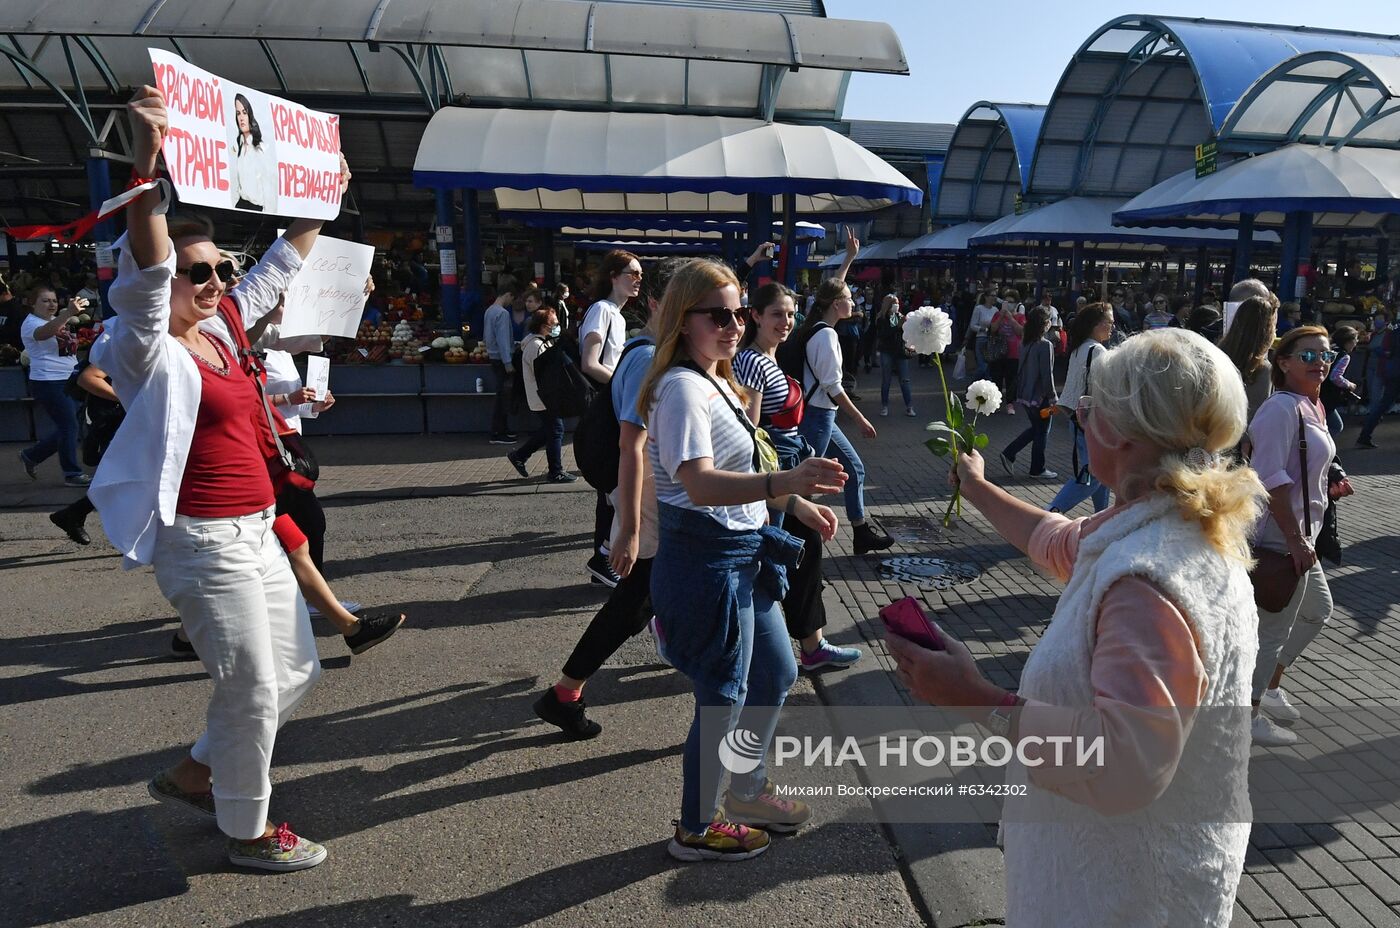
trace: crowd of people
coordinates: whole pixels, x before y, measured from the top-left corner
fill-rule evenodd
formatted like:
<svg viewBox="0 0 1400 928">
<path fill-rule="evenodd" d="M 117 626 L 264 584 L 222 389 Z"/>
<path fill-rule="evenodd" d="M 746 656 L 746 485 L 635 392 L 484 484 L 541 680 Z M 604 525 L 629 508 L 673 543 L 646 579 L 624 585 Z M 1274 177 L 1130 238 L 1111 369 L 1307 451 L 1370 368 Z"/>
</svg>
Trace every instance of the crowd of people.
<svg viewBox="0 0 1400 928">
<path fill-rule="evenodd" d="M 888 636 L 900 679 L 922 701 L 962 709 L 993 731 L 1047 737 L 1098 732 L 1109 740 L 1112 771 L 1012 766 L 1009 776 L 1028 787 L 1004 821 L 1009 919 L 1016 924 L 1128 924 L 1150 908 L 1149 924 L 1228 925 L 1250 828 L 1234 818 L 1169 824 L 1150 808 L 1162 796 L 1203 808 L 1243 786 L 1250 748 L 1292 745 L 1301 713 L 1281 683 L 1329 619 L 1333 603 L 1319 555 L 1335 537 L 1335 502 L 1351 491 L 1335 443 L 1364 390 L 1372 401 L 1355 444 L 1371 448 L 1374 425 L 1400 394 L 1400 346 L 1388 316 L 1362 327 L 1310 325 L 1255 278 L 1236 283 L 1224 304 L 1113 288 L 1102 302 L 1087 294 L 1062 311 L 1048 291 L 1027 308 L 1016 288 L 854 290 L 847 278 L 860 243 L 849 235 L 842 268 L 805 295 L 770 280 L 748 288 L 748 270 L 771 255 L 762 247 L 737 267 L 706 259 L 675 260 L 650 270 L 626 250 L 606 254 L 584 299 L 502 280 L 484 320 L 484 340 L 498 384 L 490 437 L 522 479 L 535 452 L 545 451 L 548 482 L 574 482 L 562 459 L 563 411 L 543 380 L 541 360 L 566 358 L 591 401 L 574 443 L 581 472 L 597 495 L 586 573 L 610 591 L 533 711 L 573 740 L 600 736 L 582 692 L 623 642 L 649 628 L 662 658 L 686 677 L 695 696 L 669 853 L 679 861 L 744 860 L 769 850 L 769 832 L 796 832 L 814 816 L 808 804 L 781 794 L 762 761 L 797 673 L 853 666 L 864 654 L 826 639 L 821 556 L 844 519 L 818 498 L 838 496 L 857 556 L 894 543 L 868 516 L 865 465 L 846 428 L 879 438 L 852 395 L 856 377 L 881 367 L 881 416 L 898 379 L 906 415 L 915 416 L 904 320 L 912 307 L 946 306 L 962 336 L 947 358 L 966 380 L 993 380 L 1027 427 L 996 455 L 1009 476 L 1029 445 L 1031 478 L 1058 479 L 1046 464 L 1054 419 L 1070 423 L 1072 472 L 1046 510 L 1015 497 L 990 479 L 976 450 L 959 455 L 948 478 L 997 532 L 1067 585 L 1014 693 L 987 681 L 966 647 L 939 628 L 940 649 Z M 326 522 L 314 492 L 316 466 L 296 421 L 335 402 L 303 386 L 290 354 L 320 347 L 279 336 L 282 294 L 316 240 L 322 223 L 297 219 L 249 270 L 216 246 L 212 225 L 194 214 L 167 216 L 168 194 L 158 185 L 130 207 L 109 299 L 115 312 L 81 372 L 64 323 L 88 304 L 41 281 L 27 290 L 17 331 L 29 355 L 31 388 L 56 430 L 18 456 L 30 477 L 52 455 L 84 497 L 52 520 L 81 544 L 93 510 L 128 567 L 148 565 L 181 621 L 173 649 L 202 660 L 213 682 L 206 729 L 180 761 L 147 784 L 153 799 L 217 823 L 233 864 L 285 872 L 317 866 L 327 849 L 270 820 L 272 751 L 280 728 L 320 676 L 308 603 L 333 622 L 354 654 L 385 641 L 405 619 L 339 602 L 322 575 Z M 160 92 L 143 87 L 128 107 L 138 175 L 152 177 L 168 120 Z M 702 773 L 737 726 L 757 737 L 758 767 L 723 784 Z M 114 414 L 82 470 L 71 382 Z M 1195 712 L 1248 706 L 1238 723 L 1191 728 Z M 514 401 L 533 412 L 538 428 L 521 444 L 507 426 Z M 1366 339 L 1375 369 L 1353 370 L 1349 356 Z M 1067 809 L 1087 815 L 1074 830 L 1055 825 Z M 701 725 L 706 711 L 724 713 L 726 726 Z M 1095 873 L 1101 892 L 1084 892 L 1082 873 Z M 1066 515 L 1090 499 L 1094 516 Z"/>
</svg>

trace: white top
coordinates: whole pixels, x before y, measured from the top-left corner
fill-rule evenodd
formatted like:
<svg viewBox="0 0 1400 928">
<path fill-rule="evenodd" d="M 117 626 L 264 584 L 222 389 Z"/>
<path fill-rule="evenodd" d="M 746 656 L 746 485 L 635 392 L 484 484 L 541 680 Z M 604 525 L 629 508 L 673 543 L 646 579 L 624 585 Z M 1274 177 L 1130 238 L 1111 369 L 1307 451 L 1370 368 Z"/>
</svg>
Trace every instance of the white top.
<svg viewBox="0 0 1400 928">
<path fill-rule="evenodd" d="M 267 373 L 266 389 L 269 396 L 296 392 L 305 386 L 294 362 L 293 355 L 305 352 L 318 352 L 322 350 L 322 338 L 318 335 L 281 337 L 279 325 L 269 323 L 253 347 L 264 349 L 263 365 Z M 298 404 L 279 402 L 274 405 L 289 425 L 299 433 L 302 429 L 300 420 L 302 416 L 316 418 L 312 403 Z"/>
<path fill-rule="evenodd" d="M 727 384 L 718 379 L 722 393 L 705 376 L 687 368 L 677 367 L 667 372 L 658 384 L 648 420 L 647 447 L 655 479 L 657 501 L 707 514 L 727 529 L 745 531 L 755 530 L 766 524 L 766 507 L 762 501 L 732 506 L 698 506 L 692 503 L 685 489 L 676 476 L 682 463 L 710 457 L 716 470 L 748 474 L 753 473 L 754 440 L 737 418 L 735 409 L 742 406 Z"/>
<path fill-rule="evenodd" d="M 979 304 L 974 309 L 969 327 L 975 335 L 986 335 L 990 325 L 997 312 L 997 306 L 988 306 Z"/>
<path fill-rule="evenodd" d="M 838 408 L 832 397 L 841 395 L 844 391 L 842 380 L 843 359 L 838 336 L 832 327 L 824 327 L 816 331 L 810 338 L 806 346 L 806 363 L 803 370 L 803 394 L 808 396 L 807 405 L 824 409 L 834 409 Z"/>
<path fill-rule="evenodd" d="M 521 344 L 521 362 L 523 379 L 528 406 L 531 411 L 543 413 L 547 409 L 539 395 L 533 362 L 542 354 L 546 344 L 545 339 L 536 332 L 527 335 Z"/>
<path fill-rule="evenodd" d="M 60 354 L 60 341 L 57 335 L 42 340 L 36 339 L 35 330 L 51 322 L 31 313 L 21 322 L 21 336 L 24 348 L 28 351 L 30 359 L 28 378 L 35 381 L 67 381 L 76 368 L 78 359 L 71 354 L 65 355 Z"/>
<path fill-rule="evenodd" d="M 1049 321 L 1048 328 L 1061 328 L 1061 318 L 1059 310 L 1053 305 L 1045 306 L 1042 304 L 1038 304 L 1038 308 L 1043 308 L 1047 310 L 1049 315 Z"/>
<path fill-rule="evenodd" d="M 586 344 L 589 335 L 598 334 L 602 339 L 602 350 L 599 362 L 610 370 L 616 367 L 626 340 L 625 323 L 618 305 L 610 300 L 602 299 L 591 305 L 585 313 L 579 335 L 580 346 Z"/>
<path fill-rule="evenodd" d="M 194 432 L 202 390 L 201 377 L 192 355 L 169 334 L 170 284 L 177 263 L 173 243 L 167 243 L 167 260 L 151 268 L 137 268 L 124 234 L 113 247 L 119 249 L 117 277 L 109 292 L 109 302 L 118 315 L 105 323 L 107 339 L 95 346 L 91 362 L 107 372 L 127 414 L 96 472 L 87 494 L 99 511 L 108 540 L 123 554 L 123 566 L 128 569 L 153 561 L 157 527 L 173 524 L 178 495 Z M 279 298 L 303 263 L 299 253 L 284 239 L 279 237 L 232 292 L 247 328 L 276 307 Z M 201 322 L 201 329 L 233 351 L 233 342 L 220 316 Z"/>
<path fill-rule="evenodd" d="M 1076 348 L 1068 360 L 1065 382 L 1059 397 L 1058 405 L 1074 411 L 1082 396 L 1089 391 L 1089 380 L 1092 376 L 1091 355 L 1097 356 L 1100 352 L 1108 350 L 1103 344 L 1094 339 L 1090 338 Z"/>
<path fill-rule="evenodd" d="M 267 212 L 275 212 L 277 204 L 277 164 L 264 138 L 264 145 L 254 148 L 249 140 L 241 154 L 237 154 L 237 137 L 230 147 L 229 154 L 234 163 L 232 196 L 235 205 L 239 199 L 245 199 L 260 206 Z"/>
</svg>

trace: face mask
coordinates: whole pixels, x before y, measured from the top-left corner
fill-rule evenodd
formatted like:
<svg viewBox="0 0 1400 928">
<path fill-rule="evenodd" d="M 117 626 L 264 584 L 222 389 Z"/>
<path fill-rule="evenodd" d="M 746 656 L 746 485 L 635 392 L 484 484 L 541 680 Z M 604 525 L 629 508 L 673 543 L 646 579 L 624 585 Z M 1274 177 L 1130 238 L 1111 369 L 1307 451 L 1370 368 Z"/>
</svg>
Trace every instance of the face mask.
<svg viewBox="0 0 1400 928">
<path fill-rule="evenodd" d="M 549 332 L 550 337 L 558 337 L 562 332 L 561 326 L 556 324 L 557 325 L 553 326 Z"/>
</svg>

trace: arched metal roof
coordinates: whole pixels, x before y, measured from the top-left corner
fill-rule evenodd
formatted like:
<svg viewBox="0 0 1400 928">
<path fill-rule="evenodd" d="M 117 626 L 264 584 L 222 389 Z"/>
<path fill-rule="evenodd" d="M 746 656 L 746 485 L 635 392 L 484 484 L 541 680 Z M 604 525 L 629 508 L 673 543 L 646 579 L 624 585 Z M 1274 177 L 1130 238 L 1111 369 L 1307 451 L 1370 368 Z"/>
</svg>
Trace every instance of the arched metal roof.
<svg viewBox="0 0 1400 928">
<path fill-rule="evenodd" d="M 1392 54 L 1381 56 L 1328 51 L 1307 53 L 1288 59 L 1257 79 L 1231 111 L 1219 132 L 1221 147 L 1233 150 L 1265 150 L 1296 142 L 1400 148 L 1400 45 Z"/>
<path fill-rule="evenodd" d="M 1013 210 L 1017 194 L 1024 193 L 1028 185 L 1035 147 L 1046 111 L 1045 105 L 1010 104 L 981 101 L 969 108 L 959 121 L 951 139 L 936 194 L 933 215 L 935 221 L 960 222 L 972 220 L 990 221 Z"/>
<path fill-rule="evenodd" d="M 1070 195 L 1132 196 L 1193 165 L 1195 144 L 1211 141 L 1233 107 L 1255 80 L 1283 61 L 1304 52 L 1323 51 L 1386 55 L 1400 47 L 1400 37 L 1266 24 L 1134 15 L 1116 18 L 1096 31 L 1081 47 L 1067 67 L 1050 102 L 1035 154 L 1028 195 L 1038 202 Z"/>
<path fill-rule="evenodd" d="M 741 237 L 746 233 L 747 223 L 713 223 L 703 229 L 675 229 L 646 227 L 602 228 L 590 226 L 566 226 L 557 230 L 562 237 L 578 239 L 617 239 L 678 242 L 683 241 L 705 241 L 718 242 L 722 240 L 724 232 L 738 233 Z M 826 234 L 825 228 L 818 223 L 800 222 L 795 224 L 796 239 L 801 240 L 822 240 Z M 781 223 L 774 223 L 773 234 L 782 234 Z"/>
<path fill-rule="evenodd" d="M 924 256 L 955 256 L 969 253 L 969 238 L 978 233 L 986 224 L 981 221 L 963 223 L 933 232 L 915 239 L 903 247 L 900 252 L 900 258 L 908 258 Z"/>
</svg>

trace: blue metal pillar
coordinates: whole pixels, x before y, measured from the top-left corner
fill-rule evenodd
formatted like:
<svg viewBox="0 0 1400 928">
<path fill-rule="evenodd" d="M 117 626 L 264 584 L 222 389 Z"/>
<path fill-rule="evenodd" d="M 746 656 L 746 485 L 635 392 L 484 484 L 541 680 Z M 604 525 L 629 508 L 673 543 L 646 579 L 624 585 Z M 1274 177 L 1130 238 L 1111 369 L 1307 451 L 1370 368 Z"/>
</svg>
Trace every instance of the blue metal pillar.
<svg viewBox="0 0 1400 928">
<path fill-rule="evenodd" d="M 1301 288 L 1298 279 L 1299 267 L 1310 260 L 1312 223 L 1312 212 L 1297 211 L 1286 214 L 1282 238 L 1282 252 L 1278 293 L 1281 300 L 1288 301 L 1301 299 L 1305 281 Z"/>
<path fill-rule="evenodd" d="M 115 222 L 111 219 L 106 219 L 96 225 L 93 230 L 99 288 L 102 307 L 92 307 L 94 316 L 105 318 L 113 314 L 110 308 L 108 292 L 115 276 L 115 261 L 112 250 L 112 243 L 116 237 Z M 85 160 L 90 206 L 94 210 L 112 196 L 109 167 L 105 158 L 91 157 Z M 12 259 L 12 274 L 14 268 Z"/>
<path fill-rule="evenodd" d="M 1377 242 L 1376 273 L 1376 281 L 1381 282 L 1387 279 L 1389 275 L 1389 241 L 1388 237 L 1380 237 Z"/>
<path fill-rule="evenodd" d="M 1254 214 L 1248 213 L 1241 213 L 1239 222 L 1237 238 L 1234 251 L 1234 264 L 1230 284 L 1249 278 L 1254 234 Z"/>
<path fill-rule="evenodd" d="M 780 277 L 783 284 L 791 289 L 795 285 L 797 268 L 796 257 L 796 194 L 783 194 L 782 199 L 782 232 L 781 255 L 779 263 Z"/>
<path fill-rule="evenodd" d="M 440 303 L 443 327 L 453 332 L 460 328 L 460 310 L 458 294 L 457 254 L 454 243 L 453 222 L 453 194 L 450 189 L 435 189 L 436 203 L 436 223 L 435 238 L 440 268 Z"/>
<path fill-rule="evenodd" d="M 484 312 L 482 304 L 482 290 L 483 260 L 480 233 L 480 211 L 478 190 L 462 190 L 463 234 L 463 276 L 460 282 L 458 325 L 464 320 L 474 336 L 482 335 L 482 319 Z"/>
<path fill-rule="evenodd" d="M 557 276 L 554 271 L 554 241 L 555 233 L 552 228 L 545 227 L 538 230 L 536 245 L 537 260 L 542 266 L 542 285 L 546 290 L 554 288 Z"/>
<path fill-rule="evenodd" d="M 773 220 L 772 196 L 768 194 L 758 194 L 750 193 L 748 197 L 748 236 L 750 253 L 757 248 L 759 244 L 770 240 Z M 750 272 L 748 285 L 751 289 L 758 286 L 760 282 L 773 276 L 771 261 L 760 261 Z"/>
<path fill-rule="evenodd" d="M 1197 251 L 1195 269 L 1194 292 L 1194 301 L 1197 306 L 1202 303 L 1210 274 L 1209 254 L 1207 247 L 1201 246 Z"/>
<path fill-rule="evenodd" d="M 1077 240 L 1072 243 L 1071 254 L 1071 300 L 1068 308 L 1072 311 L 1078 298 L 1082 293 L 1082 287 L 1084 275 L 1084 251 L 1082 241 Z"/>
</svg>

